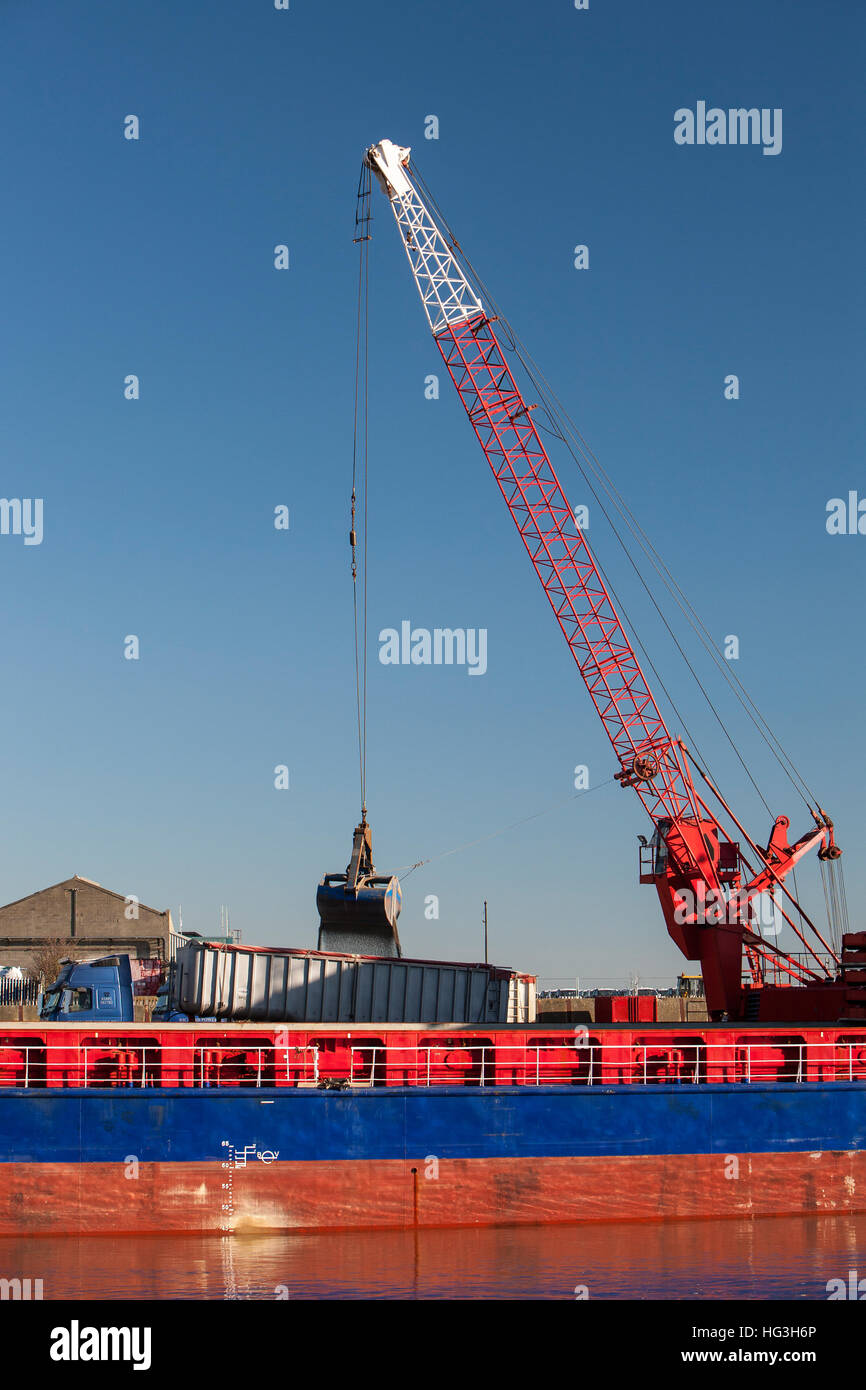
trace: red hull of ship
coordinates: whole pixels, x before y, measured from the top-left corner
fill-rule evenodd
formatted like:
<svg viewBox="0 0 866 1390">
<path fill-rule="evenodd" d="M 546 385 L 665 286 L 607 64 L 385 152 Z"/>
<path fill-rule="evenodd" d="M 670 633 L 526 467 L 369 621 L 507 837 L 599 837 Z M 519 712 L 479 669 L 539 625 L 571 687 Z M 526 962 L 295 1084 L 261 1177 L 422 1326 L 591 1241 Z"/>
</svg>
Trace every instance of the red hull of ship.
<svg viewBox="0 0 866 1390">
<path fill-rule="evenodd" d="M 280 1162 L 233 1170 L 230 1200 L 226 1200 L 226 1169 L 214 1162 L 141 1162 L 137 1177 L 127 1177 L 116 1163 L 0 1163 L 0 1235 L 31 1235 L 182 1232 L 209 1233 L 280 1230 L 400 1229 L 424 1227 L 745 1217 L 866 1212 L 866 1151 L 779 1154 L 634 1156 L 455 1159 L 422 1167 L 399 1160 L 328 1162 Z"/>
</svg>

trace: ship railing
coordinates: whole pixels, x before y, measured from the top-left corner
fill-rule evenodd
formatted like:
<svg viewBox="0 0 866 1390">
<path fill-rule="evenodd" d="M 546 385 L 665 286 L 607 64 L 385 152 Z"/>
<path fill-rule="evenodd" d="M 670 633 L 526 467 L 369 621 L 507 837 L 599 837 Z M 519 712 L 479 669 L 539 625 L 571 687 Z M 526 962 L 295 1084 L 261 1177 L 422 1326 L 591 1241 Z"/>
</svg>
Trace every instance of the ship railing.
<svg viewBox="0 0 866 1390">
<path fill-rule="evenodd" d="M 415 1046 L 363 1045 L 348 1039 L 345 1049 L 330 1051 L 313 1042 L 296 1046 L 279 1043 L 231 1049 L 138 1043 L 127 1039 L 52 1051 L 43 1040 L 32 1043 L 0 1039 L 0 1088 L 84 1087 L 192 1088 L 283 1087 L 350 1089 L 395 1086 L 433 1088 L 444 1085 L 544 1087 L 558 1085 L 605 1086 L 615 1085 L 798 1084 L 817 1081 L 866 1082 L 866 1034 L 860 1039 L 817 1042 L 772 1037 L 751 1043 L 733 1038 L 721 1045 L 690 1039 L 635 1042 L 629 1039 L 600 1043 L 577 1039 L 552 1039 L 539 1043 L 463 1044 L 461 1039 Z"/>
<path fill-rule="evenodd" d="M 805 979 L 820 969 L 825 970 L 829 979 L 834 979 L 839 964 L 832 955 L 824 952 L 792 951 L 786 953 L 785 960 L 792 961 L 799 969 L 797 976 Z M 762 959 L 761 970 L 764 984 L 783 987 L 791 985 L 791 973 L 782 959 L 767 955 Z M 745 987 L 754 988 L 754 983 L 751 973 L 744 964 L 742 982 Z"/>
<path fill-rule="evenodd" d="M 337 1068 L 322 1062 L 315 1044 L 309 1050 L 314 1057 L 305 1075 L 299 1078 L 286 1059 L 286 1080 L 291 1084 L 359 1088 L 398 1085 L 430 1087 L 452 1084 L 467 1086 L 513 1085 L 542 1087 L 559 1084 L 602 1085 L 617 1084 L 678 1085 L 771 1083 L 800 1084 L 811 1080 L 866 1081 L 866 1038 L 861 1042 L 811 1044 L 773 1040 L 755 1044 L 733 1042 L 718 1046 L 703 1044 L 573 1044 L 569 1047 L 488 1045 L 436 1047 L 353 1046 Z M 551 1059 L 551 1050 L 561 1054 Z"/>
</svg>

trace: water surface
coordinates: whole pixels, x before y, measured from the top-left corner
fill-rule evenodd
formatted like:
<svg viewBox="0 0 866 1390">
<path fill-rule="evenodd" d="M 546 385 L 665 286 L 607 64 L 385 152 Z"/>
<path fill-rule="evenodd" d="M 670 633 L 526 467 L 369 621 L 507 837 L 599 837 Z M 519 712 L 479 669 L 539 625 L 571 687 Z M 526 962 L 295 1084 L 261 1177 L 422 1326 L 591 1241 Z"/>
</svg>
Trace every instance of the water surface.
<svg viewBox="0 0 866 1390">
<path fill-rule="evenodd" d="M 866 1216 L 492 1228 L 395 1232 L 320 1233 L 217 1236 L 72 1237 L 0 1238 L 0 1277 L 42 1279 L 44 1299 L 176 1300 L 181 1299 L 415 1299 L 552 1300 L 573 1299 L 585 1288 L 590 1299 L 687 1300 L 826 1300 L 828 1280 L 848 1277 L 852 1269 L 866 1279 Z"/>
</svg>

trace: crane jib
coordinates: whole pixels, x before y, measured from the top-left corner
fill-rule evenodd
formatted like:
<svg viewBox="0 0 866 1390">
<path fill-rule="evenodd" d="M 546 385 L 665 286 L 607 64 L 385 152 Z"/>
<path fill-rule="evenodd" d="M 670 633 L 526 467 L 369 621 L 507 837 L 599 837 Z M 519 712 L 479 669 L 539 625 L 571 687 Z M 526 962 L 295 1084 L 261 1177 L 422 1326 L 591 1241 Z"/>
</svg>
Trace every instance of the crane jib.
<svg viewBox="0 0 866 1390">
<path fill-rule="evenodd" d="M 576 515 L 572 510 L 499 342 L 491 316 L 461 267 L 453 239 L 445 236 L 408 172 L 410 151 L 387 140 L 369 148 L 364 159 L 387 195 L 431 332 L 620 764 L 615 780 L 635 790 L 656 827 L 652 844 L 642 838 L 640 880 L 656 887 L 669 933 L 688 959 L 701 961 L 711 1017 L 760 1017 L 779 1017 L 774 997 L 800 995 L 804 1018 L 866 1016 L 866 969 L 858 977 L 860 946 L 844 933 L 835 947 L 823 937 L 782 882 L 802 856 L 813 847 L 833 872 L 839 853 L 830 817 L 807 802 L 817 828 L 790 846 L 786 838 L 787 817 L 778 817 L 766 849 L 750 838 L 716 788 L 708 783 L 733 831 L 695 790 L 691 761 L 682 742 L 671 737 Z M 800 926 L 781 906 L 781 915 L 806 949 L 800 960 L 760 934 L 754 900 L 767 890 L 787 896 L 798 913 Z M 825 951 L 821 956 L 802 933 L 807 925 Z"/>
<path fill-rule="evenodd" d="M 620 763 L 621 775 L 637 788 L 654 820 L 664 815 L 677 820 L 695 809 L 671 738 L 601 576 L 506 361 L 490 320 L 482 313 L 441 329 L 434 336 L 447 368 Z M 653 769 L 652 781 L 638 771 L 642 765 Z"/>
</svg>

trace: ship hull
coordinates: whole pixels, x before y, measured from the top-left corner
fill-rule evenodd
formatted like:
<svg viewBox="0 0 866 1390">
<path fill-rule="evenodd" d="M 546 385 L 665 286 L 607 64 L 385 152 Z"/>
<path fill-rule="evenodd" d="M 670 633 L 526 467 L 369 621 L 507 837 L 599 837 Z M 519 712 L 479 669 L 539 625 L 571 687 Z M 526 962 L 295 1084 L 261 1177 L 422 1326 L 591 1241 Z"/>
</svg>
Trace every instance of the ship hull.
<svg viewBox="0 0 866 1390">
<path fill-rule="evenodd" d="M 261 1090 L 114 1089 L 8 1090 L 0 1091 L 0 1235 L 348 1229 L 738 1217 L 866 1211 L 866 1083 L 762 1085 L 505 1088 L 372 1088 L 366 1091 L 292 1090 L 263 1097 Z"/>
</svg>

